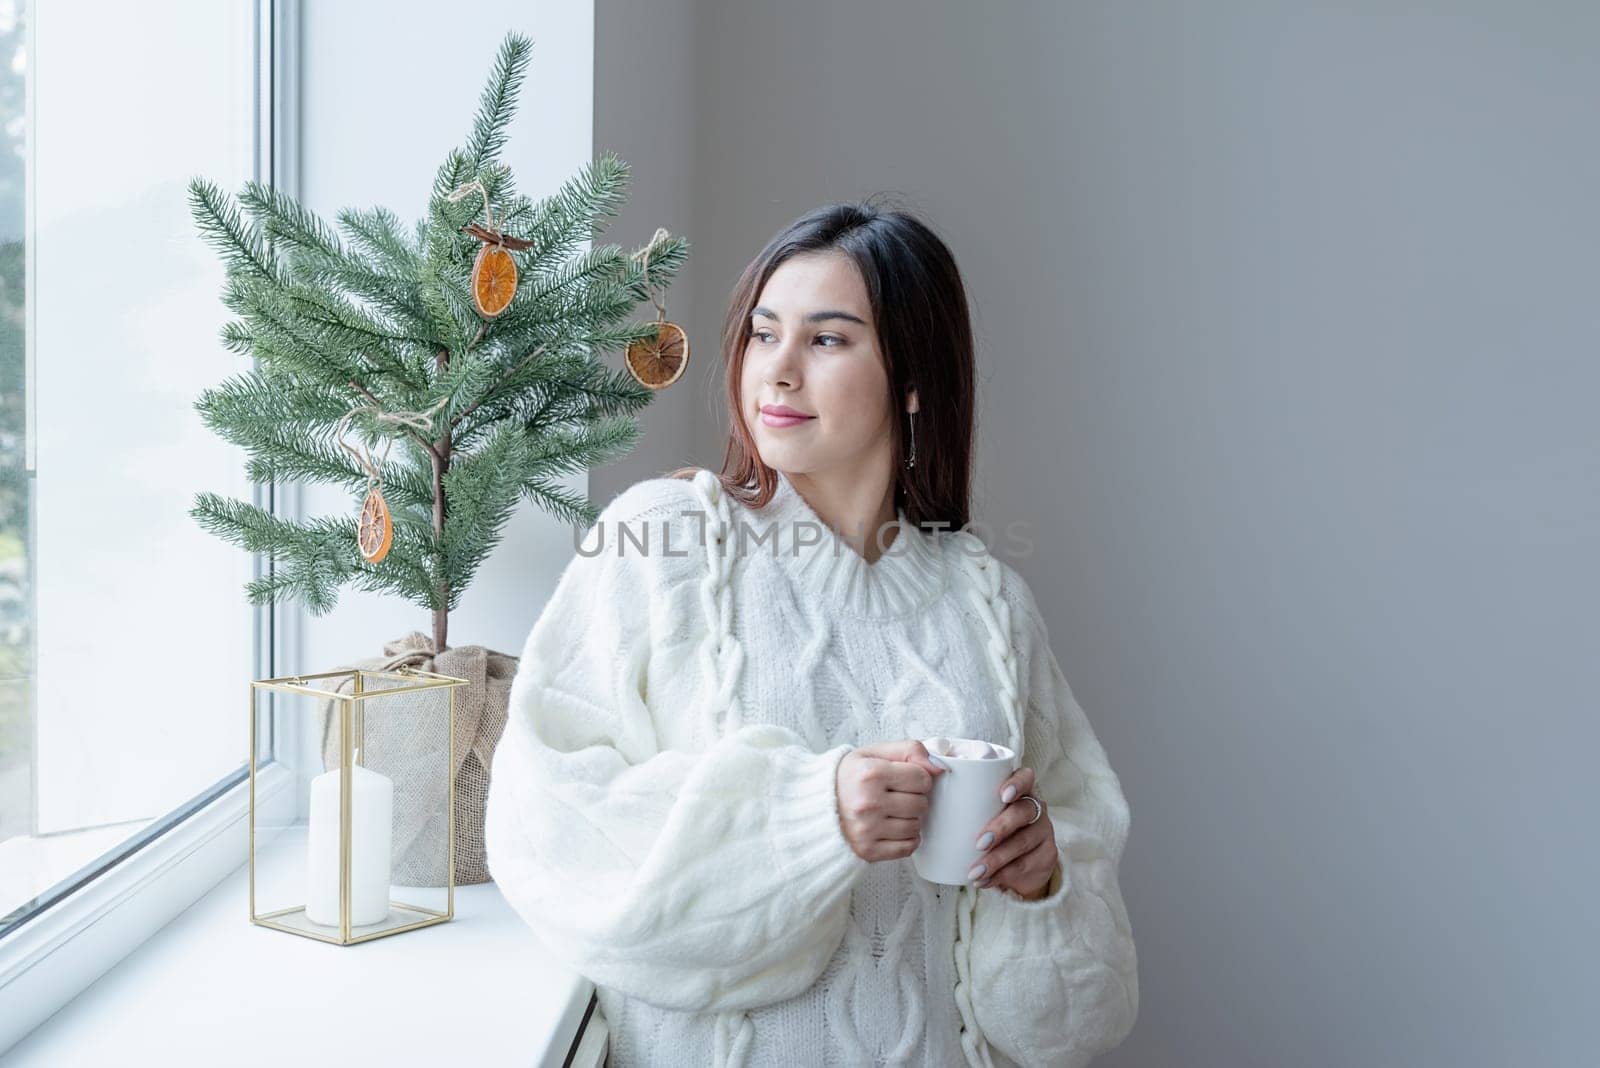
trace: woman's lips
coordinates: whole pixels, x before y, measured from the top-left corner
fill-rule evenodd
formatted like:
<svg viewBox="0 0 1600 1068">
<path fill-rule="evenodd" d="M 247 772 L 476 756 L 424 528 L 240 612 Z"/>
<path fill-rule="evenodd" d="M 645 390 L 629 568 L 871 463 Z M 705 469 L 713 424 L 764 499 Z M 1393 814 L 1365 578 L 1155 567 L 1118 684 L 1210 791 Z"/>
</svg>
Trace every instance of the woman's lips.
<svg viewBox="0 0 1600 1068">
<path fill-rule="evenodd" d="M 761 419 L 764 425 L 775 428 L 782 428 L 796 426 L 810 421 L 816 417 L 803 415 L 781 414 L 776 411 L 764 408 L 761 413 Z"/>
</svg>

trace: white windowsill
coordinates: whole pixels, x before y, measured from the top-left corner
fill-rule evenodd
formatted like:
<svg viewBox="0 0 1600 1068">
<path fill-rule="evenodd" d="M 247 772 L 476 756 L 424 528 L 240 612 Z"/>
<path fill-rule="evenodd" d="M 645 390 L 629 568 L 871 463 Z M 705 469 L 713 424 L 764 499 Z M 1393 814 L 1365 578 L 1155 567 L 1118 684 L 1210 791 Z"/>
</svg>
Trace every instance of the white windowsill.
<svg viewBox="0 0 1600 1068">
<path fill-rule="evenodd" d="M 332 945 L 251 924 L 248 918 L 248 865 L 242 866 L 7 1052 L 5 1068 L 50 1068 L 65 1064 L 341 1065 L 367 1063 L 396 1065 L 469 1063 L 560 1068 L 585 1016 L 593 989 L 588 981 L 547 964 L 531 933 L 492 883 L 456 887 L 455 916 L 446 923 L 350 946 Z"/>
</svg>

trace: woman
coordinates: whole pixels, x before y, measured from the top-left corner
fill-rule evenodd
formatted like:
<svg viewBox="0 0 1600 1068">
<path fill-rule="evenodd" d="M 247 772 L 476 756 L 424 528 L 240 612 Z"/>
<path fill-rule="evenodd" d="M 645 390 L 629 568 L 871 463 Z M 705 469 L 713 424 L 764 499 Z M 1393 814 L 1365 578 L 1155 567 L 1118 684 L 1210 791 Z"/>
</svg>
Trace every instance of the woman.
<svg viewBox="0 0 1600 1068">
<path fill-rule="evenodd" d="M 973 418 L 973 345 L 963 284 L 947 247 L 910 215 L 853 204 L 824 206 L 783 230 L 741 276 L 722 333 L 731 429 L 722 475 L 693 468 L 631 485 L 601 512 L 529 635 L 511 693 L 510 720 L 494 757 L 486 822 L 488 866 L 502 891 L 558 963 L 593 980 L 611 1033 L 609 1065 L 1080 1065 L 1124 1039 L 1137 1015 L 1136 953 L 1116 876 L 1130 821 L 1120 783 L 1059 669 L 1033 596 L 1018 574 L 966 531 Z M 918 740 L 938 736 L 997 740 L 1019 753 L 968 886 L 928 883 L 909 862 L 941 761 Z"/>
</svg>

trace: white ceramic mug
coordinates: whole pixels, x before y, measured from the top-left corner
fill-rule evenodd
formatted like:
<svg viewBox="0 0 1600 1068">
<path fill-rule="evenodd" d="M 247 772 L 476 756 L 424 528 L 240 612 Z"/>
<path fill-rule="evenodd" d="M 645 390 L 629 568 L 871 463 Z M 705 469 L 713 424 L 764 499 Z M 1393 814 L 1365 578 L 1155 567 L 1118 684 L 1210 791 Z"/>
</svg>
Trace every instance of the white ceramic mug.
<svg viewBox="0 0 1600 1068">
<path fill-rule="evenodd" d="M 989 743 L 997 756 L 978 759 L 948 755 L 933 748 L 937 739 L 922 739 L 923 745 L 950 766 L 948 770 L 934 776 L 929 808 L 923 822 L 921 841 L 911 857 L 916 873 L 931 882 L 956 885 L 971 883 L 967 873 L 985 851 L 977 848 L 975 843 L 985 825 L 1006 807 L 999 795 L 1004 782 L 1018 767 L 1015 752 L 999 743 Z M 964 739 L 948 739 L 957 743 Z"/>
</svg>

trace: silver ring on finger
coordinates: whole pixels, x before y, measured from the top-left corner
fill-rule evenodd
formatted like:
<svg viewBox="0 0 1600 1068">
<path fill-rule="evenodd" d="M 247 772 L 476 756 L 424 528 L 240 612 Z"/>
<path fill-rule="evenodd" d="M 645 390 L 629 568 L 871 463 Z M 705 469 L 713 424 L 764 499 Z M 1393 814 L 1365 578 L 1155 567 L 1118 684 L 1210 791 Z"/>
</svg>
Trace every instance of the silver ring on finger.
<svg viewBox="0 0 1600 1068">
<path fill-rule="evenodd" d="M 1034 825 L 1042 815 L 1042 803 L 1036 798 L 1030 794 L 1018 799 L 1033 802 L 1036 811 L 1033 817 L 1027 821 L 1027 825 Z"/>
</svg>

